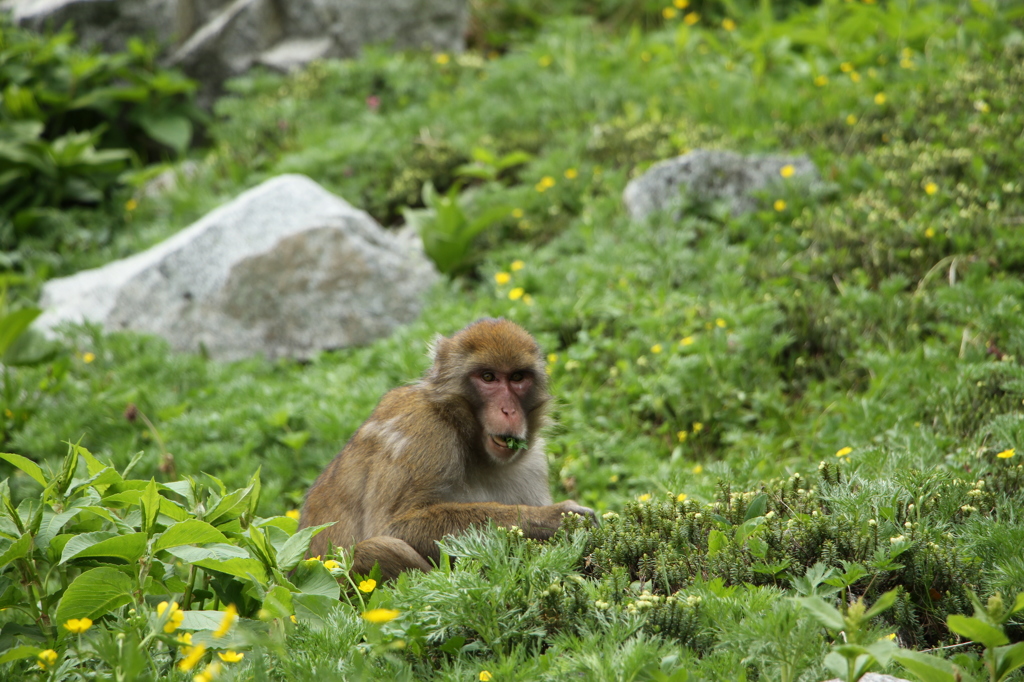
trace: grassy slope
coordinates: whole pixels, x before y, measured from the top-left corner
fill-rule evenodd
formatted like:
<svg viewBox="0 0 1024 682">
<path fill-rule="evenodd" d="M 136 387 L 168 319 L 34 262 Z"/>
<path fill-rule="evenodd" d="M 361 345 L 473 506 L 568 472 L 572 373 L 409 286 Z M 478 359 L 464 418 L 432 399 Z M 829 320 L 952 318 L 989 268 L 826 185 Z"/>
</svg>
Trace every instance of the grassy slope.
<svg viewBox="0 0 1024 682">
<path fill-rule="evenodd" d="M 837 3 L 804 12 L 783 24 L 751 13 L 734 33 L 671 24 L 661 31 L 615 36 L 578 21 L 555 24 L 534 40 L 491 62 L 469 54 L 442 64 L 426 56 L 369 55 L 355 63 L 321 65 L 289 79 L 258 76 L 239 82 L 196 180 L 171 197 L 141 205 L 132 223 L 154 226 L 121 242 L 122 250 L 153 240 L 242 188 L 276 172 L 302 171 L 391 223 L 428 178 L 444 188 L 478 145 L 500 153 L 526 149 L 535 160 L 476 188 L 471 211 L 502 204 L 522 211 L 486 238 L 480 279 L 439 287 L 421 321 L 368 348 L 327 354 L 307 366 L 254 360 L 227 366 L 170 354 L 155 340 L 93 334 L 81 340 L 67 377 L 52 390 L 39 390 L 39 377 L 25 373 L 26 413 L 5 449 L 42 459 L 63 452 L 58 440 L 70 437 L 122 464 L 137 450 L 148 450 L 143 465 L 156 472 L 161 448 L 149 426 L 122 416 L 135 403 L 156 427 L 180 475 L 208 469 L 236 486 L 262 465 L 267 513 L 298 506 L 307 485 L 387 389 L 422 372 L 427 339 L 483 315 L 505 315 L 531 328 L 550 352 L 558 423 L 550 436 L 555 494 L 624 513 L 580 546 L 527 547 L 498 532 L 471 542 L 460 553 L 487 557 L 484 570 L 466 560 L 456 573 L 414 577 L 395 586 L 391 604 L 408 613 L 393 630 L 413 644 L 406 658 L 375 658 L 379 675 L 467 679 L 486 668 L 503 680 L 583 673 L 587 679 L 615 679 L 663 658 L 710 679 L 736 679 L 737 670 L 778 671 L 772 650 L 821 651 L 821 634 L 779 597 L 791 582 L 750 573 L 751 556 L 735 558 L 740 574 L 707 553 L 707 527 L 666 502 L 680 493 L 744 519 L 718 482 L 736 491 L 767 489 L 780 515 L 819 512 L 834 524 L 821 530 L 836 546 L 881 532 L 883 543 L 916 521 L 914 540 L 968 560 L 959 569 L 940 557 L 913 564 L 931 575 L 901 578 L 919 588 L 958 577 L 985 593 L 1024 591 L 1024 529 L 1017 518 L 1022 498 L 1019 459 L 994 457 L 1010 447 L 1024 452 L 1024 333 L 1020 324 L 1024 246 L 1020 159 L 1024 76 L 1013 22 L 931 2 L 914 11 Z M 809 197 L 797 187 L 752 216 L 728 220 L 711 207 L 676 222 L 663 215 L 639 226 L 626 220 L 619 198 L 628 176 L 652 161 L 696 147 L 804 151 L 836 186 L 831 197 Z M 350 613 L 327 633 L 305 632 L 283 668 L 304 679 L 349 658 L 364 630 Z M 658 558 L 677 572 L 644 565 L 644 555 L 612 552 L 681 515 L 696 524 L 699 569 L 681 573 L 685 552 L 667 550 Z M 913 623 L 965 607 L 960 593 L 933 607 L 911 594 L 892 626 L 909 645 L 935 644 L 949 634 Z M 658 591 L 702 598 L 702 607 L 642 619 L 627 608 L 650 578 Z M 566 581 L 584 550 L 604 559 L 587 587 Z M 461 632 L 478 646 L 451 657 L 420 636 L 435 642 Z M 803 562 L 873 557 L 819 546 Z M 818 481 L 821 460 L 842 466 L 842 486 Z M 795 665 L 818 679 L 821 656 L 810 655 Z M 806 509 L 779 493 L 811 488 Z M 557 184 L 542 193 L 534 185 L 545 175 Z M 511 284 L 493 284 L 498 271 L 512 272 Z M 532 302 L 507 296 L 518 285 Z"/>
</svg>

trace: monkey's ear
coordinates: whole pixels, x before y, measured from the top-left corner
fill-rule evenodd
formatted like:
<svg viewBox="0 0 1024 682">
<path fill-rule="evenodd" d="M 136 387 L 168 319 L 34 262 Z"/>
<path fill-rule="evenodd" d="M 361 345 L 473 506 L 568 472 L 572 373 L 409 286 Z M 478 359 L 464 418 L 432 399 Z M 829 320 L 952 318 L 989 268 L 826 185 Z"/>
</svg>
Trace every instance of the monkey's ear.
<svg viewBox="0 0 1024 682">
<path fill-rule="evenodd" d="M 427 353 L 432 363 L 436 363 L 440 352 L 444 343 L 447 339 L 442 334 L 438 333 L 434 337 L 428 344 L 427 349 Z"/>
</svg>

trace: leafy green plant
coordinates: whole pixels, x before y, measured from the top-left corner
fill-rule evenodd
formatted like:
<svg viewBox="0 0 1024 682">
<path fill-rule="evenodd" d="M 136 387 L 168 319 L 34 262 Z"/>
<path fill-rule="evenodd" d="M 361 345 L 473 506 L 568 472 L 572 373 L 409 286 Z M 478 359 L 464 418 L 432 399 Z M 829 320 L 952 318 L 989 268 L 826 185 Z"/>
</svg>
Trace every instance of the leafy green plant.
<svg viewBox="0 0 1024 682">
<path fill-rule="evenodd" d="M 460 194 L 459 184 L 454 185 L 444 194 L 439 194 L 430 182 L 423 186 L 423 201 L 427 208 L 418 210 L 408 209 L 404 211 L 406 222 L 416 230 L 422 238 L 425 252 L 434 262 L 442 273 L 455 276 L 468 270 L 478 255 L 472 252 L 473 240 L 482 232 L 509 215 L 511 209 L 506 206 L 490 206 L 471 216 L 474 211 Z"/>
<path fill-rule="evenodd" d="M 870 627 L 871 620 L 893 606 L 897 598 L 897 589 L 881 595 L 869 608 L 864 602 L 863 597 L 858 597 L 856 601 L 843 605 L 842 612 L 819 597 L 804 597 L 799 600 L 838 641 L 841 632 L 844 642 L 837 641 L 825 659 L 826 666 L 844 682 L 855 682 L 869 671 L 883 669 L 887 666 L 898 646 L 888 637 L 877 638 L 877 632 Z"/>
<path fill-rule="evenodd" d="M 1001 682 L 1009 678 L 1013 671 L 1024 666 L 1024 641 L 1011 644 L 1004 628 L 1014 614 L 1024 611 L 1024 593 L 1019 593 L 1013 603 L 1007 604 L 999 593 L 991 595 L 984 606 L 972 592 L 971 596 L 974 607 L 974 616 L 952 615 L 947 618 L 949 630 L 985 648 L 982 660 L 988 673 L 987 682 Z M 972 682 L 976 679 L 968 674 L 954 663 L 922 652 L 900 650 L 892 657 L 923 682 Z"/>
</svg>

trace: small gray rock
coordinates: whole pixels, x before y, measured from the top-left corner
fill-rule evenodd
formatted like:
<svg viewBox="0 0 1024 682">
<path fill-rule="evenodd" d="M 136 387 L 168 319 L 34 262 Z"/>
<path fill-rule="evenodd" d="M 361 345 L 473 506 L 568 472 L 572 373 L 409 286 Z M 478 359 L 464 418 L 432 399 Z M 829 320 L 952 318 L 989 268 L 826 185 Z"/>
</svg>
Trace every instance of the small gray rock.
<svg viewBox="0 0 1024 682">
<path fill-rule="evenodd" d="M 641 176 L 629 182 L 624 192 L 624 200 L 630 216 L 635 220 L 641 220 L 653 212 L 671 209 L 681 202 L 682 192 L 687 192 L 701 202 L 724 201 L 733 217 L 757 209 L 756 193 L 784 182 L 800 182 L 806 184 L 820 184 L 820 177 L 814 163 L 807 156 L 757 155 L 746 156 L 734 152 L 710 150 L 697 150 L 682 156 L 657 163 Z M 781 177 L 780 172 L 785 165 L 792 165 L 795 173 L 788 180 Z"/>
<path fill-rule="evenodd" d="M 385 231 L 366 213 L 356 209 L 302 175 L 284 175 L 268 181 L 214 211 L 181 232 L 146 251 L 99 268 L 45 283 L 41 304 L 45 311 L 35 325 L 46 332 L 65 322 L 97 321 L 110 330 L 130 330 L 161 335 L 178 351 L 205 351 L 215 359 L 232 360 L 256 354 L 304 359 L 321 350 L 365 344 L 389 334 L 396 326 L 414 321 L 421 311 L 423 294 L 439 277 L 422 252 L 421 244 Z"/>
</svg>

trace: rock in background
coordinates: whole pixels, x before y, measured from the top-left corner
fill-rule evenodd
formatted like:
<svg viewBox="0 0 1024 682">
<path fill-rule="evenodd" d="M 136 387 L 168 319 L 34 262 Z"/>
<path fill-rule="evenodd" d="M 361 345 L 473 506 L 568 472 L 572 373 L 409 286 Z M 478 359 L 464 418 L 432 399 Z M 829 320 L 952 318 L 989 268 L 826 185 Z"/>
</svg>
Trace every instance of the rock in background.
<svg viewBox="0 0 1024 682">
<path fill-rule="evenodd" d="M 200 103 L 210 105 L 227 79 L 241 74 L 257 63 L 286 72 L 318 58 L 355 56 L 364 44 L 387 43 L 397 49 L 422 48 L 453 52 L 462 51 L 468 20 L 467 0 L 0 0 L 0 7 L 11 12 L 17 24 L 39 30 L 59 28 L 71 21 L 83 42 L 110 50 L 123 48 L 129 38 L 137 35 L 155 39 L 169 50 L 166 61 L 200 82 Z"/>
<path fill-rule="evenodd" d="M 624 201 L 631 218 L 640 220 L 657 211 L 669 210 L 681 203 L 684 192 L 700 202 L 709 203 L 721 201 L 725 203 L 731 215 L 735 216 L 755 210 L 758 205 L 757 193 L 780 186 L 785 182 L 799 182 L 804 187 L 818 191 L 824 190 L 817 168 L 807 156 L 760 155 L 742 155 L 731 151 L 697 150 L 682 156 L 657 163 L 641 176 L 630 181 L 624 191 Z M 793 175 L 786 180 L 780 172 L 787 164 L 793 167 Z"/>
<path fill-rule="evenodd" d="M 35 325 L 46 332 L 63 322 L 98 322 L 108 331 L 130 330 L 161 335 L 178 351 L 204 351 L 215 359 L 230 360 L 258 354 L 306 359 L 321 350 L 365 344 L 391 333 L 396 326 L 414 321 L 421 311 L 423 295 L 439 276 L 415 242 L 385 231 L 372 218 L 302 175 L 282 175 L 251 189 L 169 239 L 135 256 L 45 283 L 40 306 L 46 310 Z"/>
</svg>

